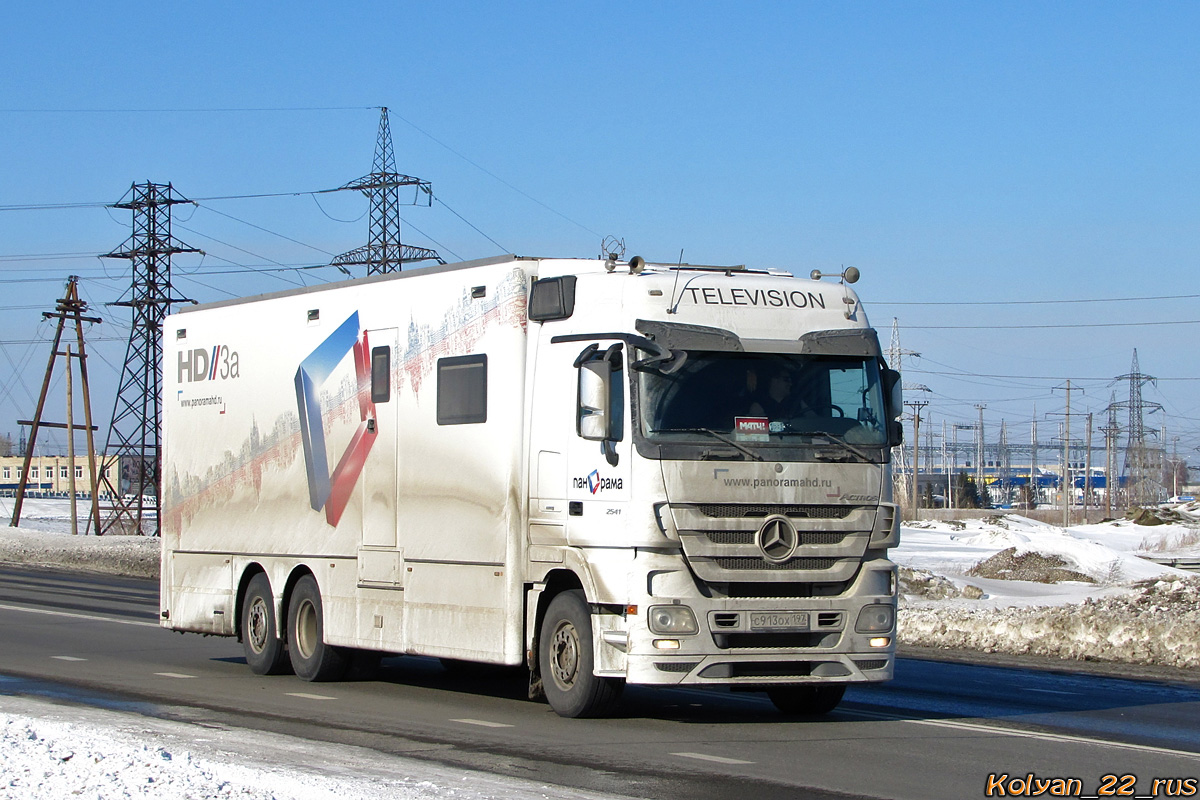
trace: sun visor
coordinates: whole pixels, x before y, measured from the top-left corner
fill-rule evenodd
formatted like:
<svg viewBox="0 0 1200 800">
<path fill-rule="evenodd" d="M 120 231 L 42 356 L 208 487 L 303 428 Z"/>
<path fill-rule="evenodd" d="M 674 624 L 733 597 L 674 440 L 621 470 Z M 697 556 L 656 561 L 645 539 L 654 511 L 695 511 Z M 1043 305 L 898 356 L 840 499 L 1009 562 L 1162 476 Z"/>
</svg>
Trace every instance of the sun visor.
<svg viewBox="0 0 1200 800">
<path fill-rule="evenodd" d="M 637 330 L 668 350 L 709 351 L 725 351 L 742 352 L 744 348 L 738 336 L 732 332 L 719 328 L 689 324 L 642 320 L 638 319 L 635 324 Z"/>
<path fill-rule="evenodd" d="M 813 331 L 800 336 L 800 347 L 801 354 L 839 356 L 881 357 L 882 353 L 876 331 L 869 328 L 845 329 Z"/>
</svg>

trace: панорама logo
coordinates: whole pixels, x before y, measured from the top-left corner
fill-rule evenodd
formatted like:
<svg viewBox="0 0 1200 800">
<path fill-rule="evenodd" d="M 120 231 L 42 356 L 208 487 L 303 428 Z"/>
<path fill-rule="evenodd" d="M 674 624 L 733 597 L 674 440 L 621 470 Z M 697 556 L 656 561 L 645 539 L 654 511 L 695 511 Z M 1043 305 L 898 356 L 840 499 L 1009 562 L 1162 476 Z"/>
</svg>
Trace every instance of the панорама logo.
<svg viewBox="0 0 1200 800">
<path fill-rule="evenodd" d="M 311 507 L 318 511 L 324 509 L 328 524 L 336 526 L 343 512 L 375 439 L 376 432 L 368 430 L 367 420 L 375 418 L 375 407 L 371 400 L 367 332 L 361 331 L 356 311 L 301 362 L 294 378 Z M 352 352 L 357 380 L 357 398 L 361 422 L 337 465 L 331 473 L 328 464 L 319 390 L 347 354 Z"/>
<path fill-rule="evenodd" d="M 604 490 L 619 490 L 623 488 L 623 478 L 601 477 L 597 468 L 587 475 L 586 478 L 580 477 L 576 477 L 572 479 L 573 487 L 577 489 L 587 489 L 590 493 L 595 494 Z"/>
</svg>

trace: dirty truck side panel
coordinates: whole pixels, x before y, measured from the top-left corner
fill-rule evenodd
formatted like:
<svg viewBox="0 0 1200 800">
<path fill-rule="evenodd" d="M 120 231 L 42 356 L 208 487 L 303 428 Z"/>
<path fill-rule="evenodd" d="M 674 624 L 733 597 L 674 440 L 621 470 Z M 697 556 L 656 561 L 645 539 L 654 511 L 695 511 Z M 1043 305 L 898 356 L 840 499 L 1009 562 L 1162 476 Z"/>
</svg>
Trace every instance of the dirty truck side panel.
<svg viewBox="0 0 1200 800">
<path fill-rule="evenodd" d="M 267 571 L 283 620 L 283 593 L 298 569 L 316 573 L 322 591 L 329 644 L 516 663 L 522 646 L 507 619 L 520 613 L 520 570 L 510 569 L 512 531 L 521 529 L 526 273 L 511 262 L 453 272 L 432 271 L 417 280 L 358 281 L 316 291 L 204 308 L 170 317 L 164 328 L 164 532 L 163 607 L 169 628 L 227 634 L 234 632 L 238 584 L 248 568 Z M 438 383 L 472 388 L 486 371 L 486 399 L 460 408 L 445 396 L 439 425 Z M 387 398 L 372 397 L 372 370 L 387 369 Z"/>
</svg>

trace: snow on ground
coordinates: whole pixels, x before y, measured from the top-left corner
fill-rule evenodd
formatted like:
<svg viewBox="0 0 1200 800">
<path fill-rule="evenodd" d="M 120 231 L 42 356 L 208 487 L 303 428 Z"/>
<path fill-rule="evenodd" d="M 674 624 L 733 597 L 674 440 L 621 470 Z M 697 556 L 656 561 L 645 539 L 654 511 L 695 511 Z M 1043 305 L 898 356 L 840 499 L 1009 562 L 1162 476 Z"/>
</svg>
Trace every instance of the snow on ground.
<svg viewBox="0 0 1200 800">
<path fill-rule="evenodd" d="M 399 800 L 484 800 L 489 797 L 498 800 L 603 800 L 604 795 L 435 765 L 424 761 L 385 754 L 370 749 L 303 740 L 283 735 L 235 729 L 217 729 L 111 711 L 60 705 L 0 694 L 0 798 L 23 800 L 154 798 L 169 800 L 371 800 L 384 797 Z"/>
<path fill-rule="evenodd" d="M 1200 530 L 1180 524 L 1141 526 L 1123 520 L 1065 529 L 1011 514 L 983 519 L 941 522 L 909 522 L 902 530 L 900 547 L 891 551 L 891 558 L 899 565 L 947 577 L 957 585 L 974 585 L 984 589 L 987 607 L 1060 604 L 1127 591 L 1131 582 L 1168 577 L 1187 577 L 1187 573 L 1143 559 L 1139 555 L 1185 555 L 1173 547 L 1160 549 L 1160 544 L 1191 540 Z M 968 576 L 968 572 L 982 561 L 1008 548 L 1015 548 L 1017 555 L 1031 552 L 1060 557 L 1072 569 L 1090 577 L 1096 583 L 1050 584 L 997 580 Z"/>
<path fill-rule="evenodd" d="M 83 569 L 88 571 L 136 577 L 157 578 L 159 573 L 159 543 L 157 539 L 138 536 L 117 536 L 71 535 L 68 500 L 28 498 L 22 504 L 21 527 L 15 528 L 5 526 L 12 516 L 13 498 L 0 497 L 0 562 L 16 563 L 49 568 Z M 80 500 L 77 512 L 86 518 L 79 521 L 78 530 L 85 531 L 88 505 Z"/>
<path fill-rule="evenodd" d="M 892 551 L 892 558 L 903 568 L 899 637 L 902 644 L 1018 654 L 1035 654 L 1070 659 L 1195 668 L 1200 665 L 1200 577 L 1150 561 L 1140 556 L 1193 557 L 1200 553 L 1200 514 L 1189 506 L 1177 510 L 1183 521 L 1144 526 L 1123 520 L 1064 529 L 1010 514 L 979 520 L 909 523 L 902 531 L 900 547 Z M 1063 568 L 1080 574 L 1080 580 L 1051 583 L 983 577 L 971 573 L 993 559 L 1016 559 L 1030 553 L 1061 563 Z"/>
</svg>

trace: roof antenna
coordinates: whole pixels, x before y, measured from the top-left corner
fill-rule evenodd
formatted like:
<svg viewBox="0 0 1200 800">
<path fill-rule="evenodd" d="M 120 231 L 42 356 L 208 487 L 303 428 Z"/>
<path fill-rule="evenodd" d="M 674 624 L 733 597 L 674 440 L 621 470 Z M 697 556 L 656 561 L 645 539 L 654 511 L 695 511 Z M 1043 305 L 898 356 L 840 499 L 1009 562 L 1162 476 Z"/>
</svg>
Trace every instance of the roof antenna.
<svg viewBox="0 0 1200 800">
<path fill-rule="evenodd" d="M 675 299 L 675 294 L 678 284 L 678 278 L 680 274 L 684 249 L 682 247 L 680 253 L 677 265 L 675 281 L 672 289 L 671 302 L 667 309 L 667 314 L 675 314 L 676 312 L 678 303 Z"/>
</svg>

